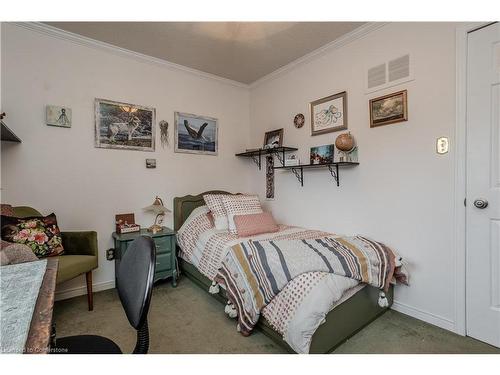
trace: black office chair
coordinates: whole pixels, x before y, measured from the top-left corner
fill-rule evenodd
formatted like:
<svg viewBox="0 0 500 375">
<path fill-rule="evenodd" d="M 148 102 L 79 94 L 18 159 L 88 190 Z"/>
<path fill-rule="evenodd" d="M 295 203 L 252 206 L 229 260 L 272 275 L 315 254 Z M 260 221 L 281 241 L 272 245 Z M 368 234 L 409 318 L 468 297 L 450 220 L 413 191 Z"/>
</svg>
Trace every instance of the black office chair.
<svg viewBox="0 0 500 375">
<path fill-rule="evenodd" d="M 129 322 L 137 331 L 137 341 L 133 354 L 147 354 L 149 346 L 149 334 L 147 318 L 152 292 L 154 271 L 156 263 L 155 246 L 153 241 L 150 237 L 142 236 L 132 242 L 123 256 L 120 262 L 116 277 L 118 293 Z M 80 335 L 60 338 L 56 340 L 55 350 L 50 351 L 56 354 L 121 354 L 122 352 L 118 345 L 108 338 L 94 335 Z"/>
</svg>

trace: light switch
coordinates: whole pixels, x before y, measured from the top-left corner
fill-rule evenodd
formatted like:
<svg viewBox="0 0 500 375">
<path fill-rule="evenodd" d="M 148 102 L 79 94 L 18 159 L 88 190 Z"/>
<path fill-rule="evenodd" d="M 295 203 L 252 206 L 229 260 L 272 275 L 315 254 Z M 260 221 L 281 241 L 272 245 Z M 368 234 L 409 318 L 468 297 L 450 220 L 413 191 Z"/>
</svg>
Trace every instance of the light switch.
<svg viewBox="0 0 500 375">
<path fill-rule="evenodd" d="M 448 153 L 449 149 L 449 141 L 448 137 L 441 137 L 437 139 L 436 144 L 436 150 L 438 154 L 444 154 Z"/>
</svg>

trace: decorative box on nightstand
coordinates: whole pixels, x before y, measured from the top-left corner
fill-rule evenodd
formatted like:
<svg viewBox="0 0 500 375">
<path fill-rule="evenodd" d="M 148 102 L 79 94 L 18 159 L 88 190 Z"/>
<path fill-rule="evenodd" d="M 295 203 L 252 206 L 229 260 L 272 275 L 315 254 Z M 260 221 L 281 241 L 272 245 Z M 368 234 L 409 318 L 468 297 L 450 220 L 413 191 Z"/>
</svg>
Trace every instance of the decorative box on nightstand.
<svg viewBox="0 0 500 375">
<path fill-rule="evenodd" d="M 173 286 L 176 287 L 177 283 L 177 269 L 176 246 L 176 232 L 163 226 L 163 230 L 154 234 L 143 228 L 140 232 L 121 234 L 113 233 L 113 235 L 115 246 L 115 252 L 114 256 L 115 260 L 115 276 L 120 264 L 121 258 L 125 253 L 133 240 L 142 235 L 152 237 L 156 248 L 156 265 L 154 277 L 154 281 L 171 277 Z"/>
</svg>

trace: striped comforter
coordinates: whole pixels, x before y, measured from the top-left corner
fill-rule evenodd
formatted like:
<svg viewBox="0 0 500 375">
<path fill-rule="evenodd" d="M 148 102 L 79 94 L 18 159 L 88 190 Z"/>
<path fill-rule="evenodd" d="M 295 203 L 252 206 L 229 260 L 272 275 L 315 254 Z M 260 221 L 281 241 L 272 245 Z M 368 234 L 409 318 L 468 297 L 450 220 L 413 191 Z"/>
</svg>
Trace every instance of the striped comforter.
<svg viewBox="0 0 500 375">
<path fill-rule="evenodd" d="M 220 284 L 225 286 L 229 300 L 235 305 L 238 314 L 239 330 L 244 335 L 249 335 L 258 320 L 263 308 L 293 279 L 303 274 L 315 271 L 331 273 L 352 279 L 386 290 L 394 276 L 400 281 L 405 282 L 405 275 L 398 272 L 396 265 L 396 254 L 384 244 L 359 236 L 353 237 L 324 237 L 313 239 L 290 240 L 248 241 L 234 245 L 225 257 L 215 279 Z"/>
</svg>

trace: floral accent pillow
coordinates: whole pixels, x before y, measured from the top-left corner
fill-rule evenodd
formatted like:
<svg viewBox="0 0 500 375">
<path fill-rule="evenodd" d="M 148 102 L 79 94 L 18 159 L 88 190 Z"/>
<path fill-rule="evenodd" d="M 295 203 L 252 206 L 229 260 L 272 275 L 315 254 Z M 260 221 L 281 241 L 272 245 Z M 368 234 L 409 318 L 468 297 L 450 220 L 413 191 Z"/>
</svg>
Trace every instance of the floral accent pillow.
<svg viewBox="0 0 500 375">
<path fill-rule="evenodd" d="M 28 245 L 35 255 L 40 258 L 61 255 L 64 251 L 60 231 L 57 225 L 56 215 L 53 213 L 45 217 L 33 217 L 19 218 L 8 216 L 1 216 L 1 238 L 6 241 Z"/>
</svg>

